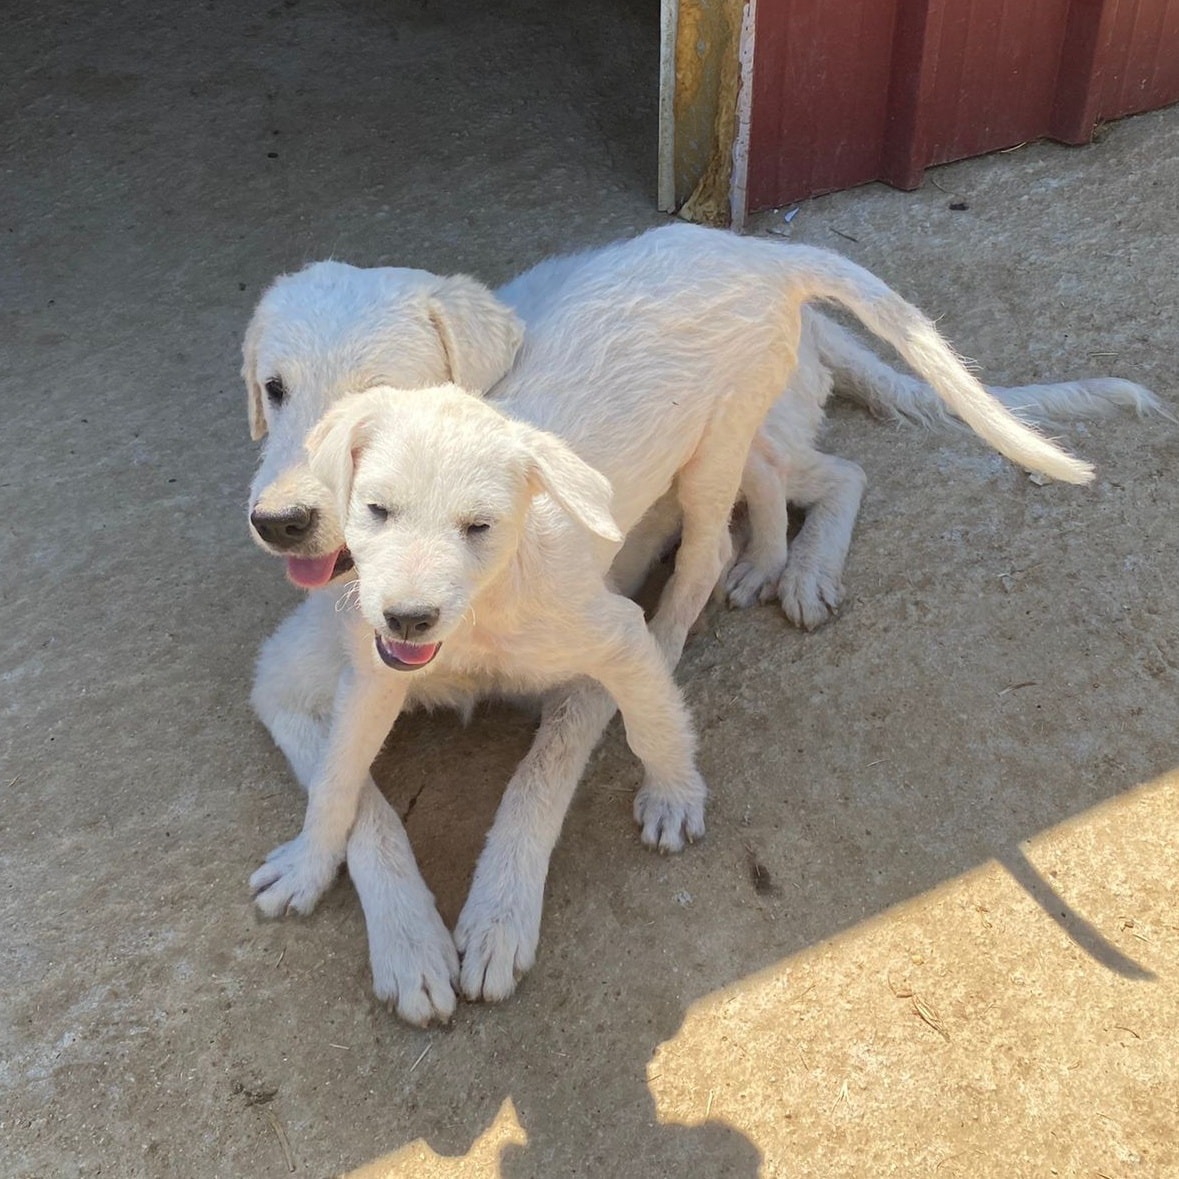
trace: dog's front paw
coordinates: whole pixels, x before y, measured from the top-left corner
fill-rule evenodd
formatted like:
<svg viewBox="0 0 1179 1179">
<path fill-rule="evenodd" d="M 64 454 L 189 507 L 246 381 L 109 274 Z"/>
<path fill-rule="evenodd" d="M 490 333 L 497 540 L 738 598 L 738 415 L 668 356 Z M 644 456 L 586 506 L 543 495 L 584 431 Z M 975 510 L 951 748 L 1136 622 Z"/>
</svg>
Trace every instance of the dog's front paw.
<svg viewBox="0 0 1179 1179">
<path fill-rule="evenodd" d="M 778 595 L 783 611 L 791 622 L 805 630 L 812 630 L 826 623 L 832 616 L 837 614 L 842 595 L 842 588 L 839 577 L 827 574 L 822 570 L 788 563 L 778 585 Z"/>
<path fill-rule="evenodd" d="M 455 940 L 462 957 L 461 985 L 464 996 L 470 1000 L 501 1001 L 513 995 L 518 979 L 533 966 L 539 939 L 543 901 L 543 878 L 538 887 L 530 887 L 522 881 L 515 881 L 506 890 L 488 882 L 488 875 L 478 871 L 455 930 Z"/>
<path fill-rule="evenodd" d="M 728 604 L 735 608 L 745 608 L 768 601 L 773 597 L 781 572 L 780 568 L 768 569 L 759 562 L 742 558 L 733 565 L 725 577 L 725 594 Z"/>
<path fill-rule="evenodd" d="M 641 829 L 641 839 L 646 846 L 664 852 L 680 852 L 687 843 L 694 842 L 703 836 L 705 831 L 704 812 L 707 789 L 699 774 L 694 774 L 685 781 L 674 783 L 661 782 L 649 777 L 635 797 L 634 816 Z"/>
<path fill-rule="evenodd" d="M 335 854 L 312 843 L 303 833 L 297 838 L 274 849 L 265 862 L 250 878 L 249 885 L 259 910 L 268 917 L 279 917 L 292 910 L 305 915 L 310 913 L 333 880 L 343 860 L 343 854 Z"/>
<path fill-rule="evenodd" d="M 454 1015 L 459 962 L 453 938 L 440 917 L 429 893 L 423 889 L 424 896 L 403 897 L 387 914 L 384 921 L 369 923 L 370 954 L 375 994 L 379 1000 L 391 1006 L 399 1017 L 409 1023 L 422 1026 L 435 1022 L 448 1022 Z"/>
</svg>

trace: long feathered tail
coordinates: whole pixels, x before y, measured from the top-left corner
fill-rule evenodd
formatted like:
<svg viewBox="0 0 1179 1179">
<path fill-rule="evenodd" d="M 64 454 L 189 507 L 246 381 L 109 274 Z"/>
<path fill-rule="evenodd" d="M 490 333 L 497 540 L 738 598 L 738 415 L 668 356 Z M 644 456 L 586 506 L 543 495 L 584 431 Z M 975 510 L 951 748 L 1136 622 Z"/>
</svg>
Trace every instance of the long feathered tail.
<svg viewBox="0 0 1179 1179">
<path fill-rule="evenodd" d="M 864 268 L 834 252 L 807 246 L 779 246 L 786 269 L 784 278 L 801 304 L 818 300 L 836 302 L 857 317 L 865 327 L 892 346 L 919 377 L 923 378 L 952 414 L 960 418 L 995 449 L 1023 467 L 1069 483 L 1089 483 L 1094 476 L 1091 465 L 1071 455 L 1014 415 L 1006 405 L 981 385 L 927 317 Z"/>
<path fill-rule="evenodd" d="M 835 377 L 835 393 L 862 406 L 875 416 L 887 420 L 909 420 L 922 425 L 961 424 L 926 381 L 896 370 L 860 342 L 851 332 L 821 314 L 812 313 L 808 320 L 822 360 Z M 1104 417 L 1128 409 L 1142 416 L 1151 412 L 1173 417 L 1154 394 L 1139 384 L 1116 378 L 1095 378 L 1064 382 L 1010 387 L 984 386 L 989 393 L 1021 420 L 1045 422 Z"/>
</svg>

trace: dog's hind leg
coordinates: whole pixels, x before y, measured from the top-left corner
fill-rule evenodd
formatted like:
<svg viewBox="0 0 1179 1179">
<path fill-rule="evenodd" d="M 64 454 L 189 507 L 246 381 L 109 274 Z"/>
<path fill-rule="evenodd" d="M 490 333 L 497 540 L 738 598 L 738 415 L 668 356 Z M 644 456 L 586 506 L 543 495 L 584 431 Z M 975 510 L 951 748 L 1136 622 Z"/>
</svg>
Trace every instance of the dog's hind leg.
<svg viewBox="0 0 1179 1179">
<path fill-rule="evenodd" d="M 729 522 L 756 433 L 777 395 L 786 386 L 795 353 L 791 348 L 787 359 L 771 365 L 747 389 L 730 394 L 705 433 L 695 452 L 677 475 L 676 488 L 683 519 L 680 545 L 672 574 L 663 591 L 651 627 L 670 668 L 677 665 L 691 626 L 695 623 L 732 557 L 732 543 Z M 758 507 L 769 507 L 773 520 L 750 521 L 754 528 L 776 528 L 784 543 L 786 532 L 780 525 L 786 509 L 783 501 L 781 514 L 771 507 L 772 489 L 758 497 Z"/>
<path fill-rule="evenodd" d="M 748 541 L 725 576 L 724 589 L 729 604 L 737 608 L 744 608 L 768 600 L 774 593 L 789 559 L 787 497 L 781 474 L 766 451 L 763 441 L 760 437 L 754 441 L 741 478 L 741 493 L 744 497 L 748 516 Z"/>
<path fill-rule="evenodd" d="M 832 379 L 820 356 L 811 332 L 804 329 L 798 343 L 797 357 L 787 384 L 766 413 L 749 450 L 741 480 L 741 493 L 745 500 L 748 525 L 746 540 L 723 582 L 724 595 L 731 606 L 742 608 L 773 598 L 789 558 L 787 502 L 796 500 L 794 484 L 784 476 L 785 469 L 792 469 L 798 459 L 812 456 L 814 440 L 823 422 L 823 408 L 832 390 Z M 819 318 L 810 308 L 803 308 L 801 319 L 805 325 Z"/>
</svg>

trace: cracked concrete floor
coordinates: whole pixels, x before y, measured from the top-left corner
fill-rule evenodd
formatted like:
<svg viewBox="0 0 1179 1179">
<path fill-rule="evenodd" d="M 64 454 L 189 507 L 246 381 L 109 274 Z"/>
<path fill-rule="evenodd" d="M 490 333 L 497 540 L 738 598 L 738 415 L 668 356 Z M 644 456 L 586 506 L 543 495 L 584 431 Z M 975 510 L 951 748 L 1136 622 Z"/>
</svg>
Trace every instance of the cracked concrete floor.
<svg viewBox="0 0 1179 1179">
<path fill-rule="evenodd" d="M 870 482 L 837 624 L 802 636 L 770 608 L 709 617 L 681 669 L 713 791 L 708 840 L 678 859 L 658 859 L 639 847 L 628 813 L 637 770 L 614 731 L 593 763 L 553 861 L 539 964 L 509 1004 L 463 1008 L 449 1030 L 403 1028 L 370 1000 L 360 911 L 345 881 L 307 922 L 256 922 L 244 883 L 261 856 L 299 824 L 300 797 L 246 704 L 253 650 L 296 597 L 246 537 L 243 503 L 253 458 L 237 374 L 239 336 L 256 295 L 274 273 L 320 256 L 466 270 L 496 282 L 553 250 L 603 241 L 652 225 L 656 10 L 635 0 L 600 6 L 304 0 L 81 6 L 52 0 L 6 18 L 2 238 L 2 727 L 3 1003 L 0 1013 L 0 1172 L 11 1177 L 389 1175 L 1162 1176 L 1179 1172 L 1174 1134 L 1179 1050 L 1175 556 L 1179 428 L 1163 420 L 1092 422 L 1064 433 L 1100 470 L 1094 487 L 1036 486 L 966 437 L 889 427 L 837 407 L 826 444 L 866 465 Z M 852 254 L 917 301 L 998 382 L 1115 371 L 1174 399 L 1179 109 L 1121 122 L 1084 151 L 1045 145 L 940 169 L 913 195 L 871 187 L 806 203 L 787 232 Z M 499 790 L 529 739 L 529 718 L 489 708 L 464 729 L 444 716 L 407 722 L 380 761 L 378 780 L 404 811 L 423 867 L 452 921 Z"/>
</svg>

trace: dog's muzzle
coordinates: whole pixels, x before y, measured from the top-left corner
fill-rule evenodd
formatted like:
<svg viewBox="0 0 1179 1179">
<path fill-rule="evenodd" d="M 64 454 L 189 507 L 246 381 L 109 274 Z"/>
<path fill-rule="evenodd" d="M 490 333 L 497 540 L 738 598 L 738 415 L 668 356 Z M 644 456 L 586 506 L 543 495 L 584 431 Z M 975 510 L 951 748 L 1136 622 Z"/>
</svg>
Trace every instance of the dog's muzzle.
<svg viewBox="0 0 1179 1179">
<path fill-rule="evenodd" d="M 257 507 L 250 513 L 249 520 L 255 535 L 268 550 L 285 558 L 288 579 L 300 589 L 319 589 L 354 568 L 354 563 L 347 548 L 342 546 L 319 555 L 306 555 L 292 551 L 312 544 L 319 518 L 318 510 L 300 505 L 276 511 L 266 511 Z"/>
</svg>

